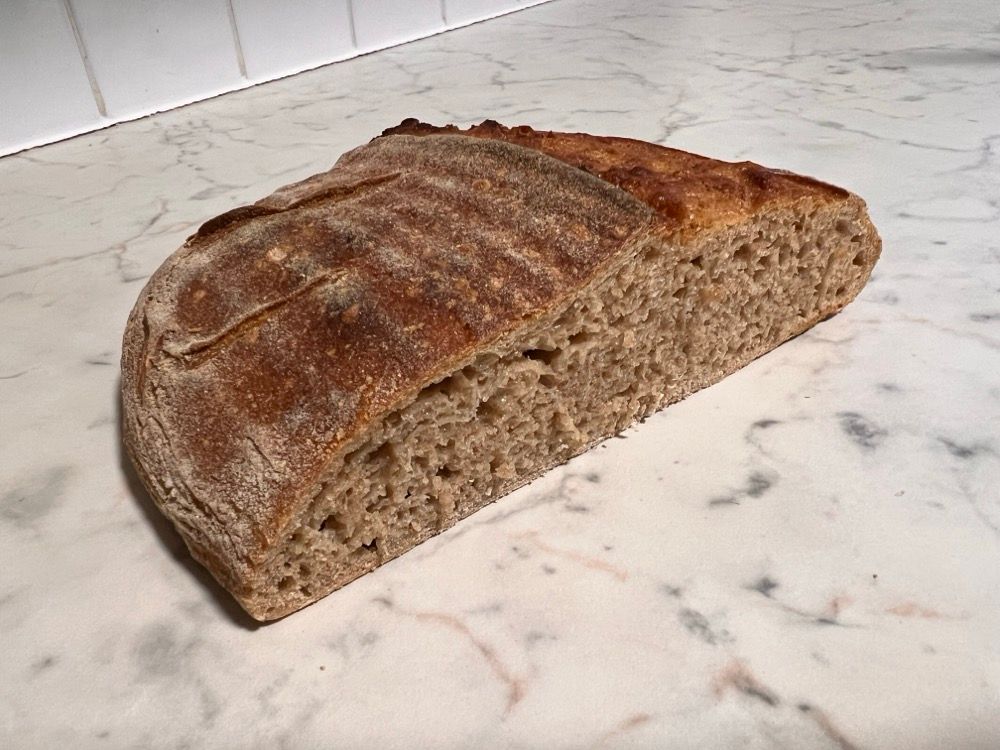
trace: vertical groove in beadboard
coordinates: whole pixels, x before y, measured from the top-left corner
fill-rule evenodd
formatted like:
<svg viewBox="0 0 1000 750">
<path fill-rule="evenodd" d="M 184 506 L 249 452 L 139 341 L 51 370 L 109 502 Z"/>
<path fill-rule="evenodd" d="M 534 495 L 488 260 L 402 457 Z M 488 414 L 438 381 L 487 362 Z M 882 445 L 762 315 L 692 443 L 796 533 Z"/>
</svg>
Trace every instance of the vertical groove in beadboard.
<svg viewBox="0 0 1000 750">
<path fill-rule="evenodd" d="M 67 16 L 82 63 L 87 77 L 97 110 L 102 117 L 108 117 L 105 101 L 87 53 L 70 0 L 62 0 L 62 5 Z"/>
<path fill-rule="evenodd" d="M 348 0 L 348 11 L 350 32 L 352 47 L 356 53 L 358 49 L 354 10 L 354 0 Z"/>
<path fill-rule="evenodd" d="M 238 66 L 241 76 L 244 80 L 248 80 L 247 68 L 244 55 L 237 24 L 232 0 L 225 0 Z"/>
<path fill-rule="evenodd" d="M 446 28 L 448 27 L 448 23 L 446 5 L 446 0 L 439 0 L 440 10 L 442 22 L 445 24 Z"/>
</svg>

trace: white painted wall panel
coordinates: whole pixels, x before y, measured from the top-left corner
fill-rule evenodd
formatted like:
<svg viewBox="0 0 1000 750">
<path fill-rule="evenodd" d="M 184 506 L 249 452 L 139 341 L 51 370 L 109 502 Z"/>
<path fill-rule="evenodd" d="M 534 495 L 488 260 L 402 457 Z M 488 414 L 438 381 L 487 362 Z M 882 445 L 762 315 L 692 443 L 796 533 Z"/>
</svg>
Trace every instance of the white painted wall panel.
<svg viewBox="0 0 1000 750">
<path fill-rule="evenodd" d="M 102 122 L 68 16 L 61 0 L 0 0 L 0 154 L 59 139 L 98 127 Z"/>
<path fill-rule="evenodd" d="M 289 2 L 282 0 L 232 0 L 235 18 L 249 79 L 255 82 L 269 80 L 352 56 L 355 52 L 352 36 L 349 0 L 296 0 Z"/>
<path fill-rule="evenodd" d="M 442 31 L 529 6 L 547 0 L 0 0 L 0 155 L 52 141 L 347 58 L 425 37 Z"/>
<path fill-rule="evenodd" d="M 445 30 L 441 0 L 352 0 L 357 47 L 363 52 L 395 45 L 431 35 Z"/>
<path fill-rule="evenodd" d="M 245 82 L 241 74 L 226 0 L 70 0 L 88 56 L 107 107 L 108 115 L 115 119 L 127 119 L 166 109 L 243 86 Z"/>
</svg>

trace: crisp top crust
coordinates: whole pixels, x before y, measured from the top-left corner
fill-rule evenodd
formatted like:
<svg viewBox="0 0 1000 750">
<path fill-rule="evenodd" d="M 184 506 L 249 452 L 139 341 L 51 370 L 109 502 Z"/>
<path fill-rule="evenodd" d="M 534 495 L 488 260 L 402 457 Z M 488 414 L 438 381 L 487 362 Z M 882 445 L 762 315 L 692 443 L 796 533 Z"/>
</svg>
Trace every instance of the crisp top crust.
<svg viewBox="0 0 1000 750">
<path fill-rule="evenodd" d="M 263 560 L 297 507 L 297 498 L 314 490 L 330 454 L 368 423 L 426 384 L 447 374 L 472 352 L 542 314 L 582 286 L 653 220 L 649 207 L 607 183 L 535 151 L 501 142 L 450 135 L 400 136 L 382 138 L 345 155 L 331 171 L 283 189 L 253 206 L 237 209 L 207 223 L 153 276 L 140 298 L 125 338 L 125 419 L 138 419 L 136 456 L 169 450 L 172 460 L 149 456 L 150 474 L 170 470 L 170 483 L 197 499 L 198 512 L 211 515 L 226 538 L 219 558 L 235 557 L 251 567 Z"/>
<path fill-rule="evenodd" d="M 706 227 L 714 228 L 742 221 L 766 205 L 793 201 L 801 197 L 841 199 L 851 196 L 847 191 L 811 178 L 763 167 L 752 162 L 728 163 L 634 139 L 534 130 L 527 126 L 508 128 L 490 119 L 463 131 L 454 125 L 436 127 L 411 118 L 384 131 L 383 135 L 427 135 L 448 133 L 508 142 L 537 150 L 598 177 L 630 193 L 656 211 L 664 229 L 685 232 Z"/>
</svg>

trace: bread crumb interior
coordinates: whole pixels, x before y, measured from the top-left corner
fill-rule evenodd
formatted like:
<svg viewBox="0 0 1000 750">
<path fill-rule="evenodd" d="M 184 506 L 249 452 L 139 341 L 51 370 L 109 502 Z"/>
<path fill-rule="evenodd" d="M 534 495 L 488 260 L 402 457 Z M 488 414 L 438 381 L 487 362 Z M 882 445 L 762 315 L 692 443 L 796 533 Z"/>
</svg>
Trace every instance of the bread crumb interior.
<svg viewBox="0 0 1000 750">
<path fill-rule="evenodd" d="M 799 208 L 764 212 L 756 220 L 683 244 L 683 252 L 668 240 L 649 238 L 627 259 L 561 309 L 530 326 L 500 350 L 480 354 L 371 427 L 348 451 L 335 459 L 303 516 L 275 553 L 265 572 L 264 587 L 245 603 L 258 618 L 273 619 L 300 608 L 417 545 L 546 470 L 662 408 L 718 380 L 846 305 L 865 284 L 878 243 L 859 203 L 814 204 L 804 201 Z"/>
</svg>

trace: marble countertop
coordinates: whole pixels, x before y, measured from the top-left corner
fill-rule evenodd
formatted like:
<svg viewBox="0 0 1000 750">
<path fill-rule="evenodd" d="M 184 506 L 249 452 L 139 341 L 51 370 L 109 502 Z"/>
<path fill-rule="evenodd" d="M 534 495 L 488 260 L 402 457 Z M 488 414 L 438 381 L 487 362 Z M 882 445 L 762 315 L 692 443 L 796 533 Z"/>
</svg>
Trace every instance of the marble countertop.
<svg viewBox="0 0 1000 750">
<path fill-rule="evenodd" d="M 1000 745 L 1000 49 L 1000 29 L 992 3 L 643 1 L 559 0 L 511 16 L 0 160 L 0 745 L 7 748 L 830 748 L 995 748 Z M 871 284 L 848 309 L 724 381 L 666 410 L 319 603 L 274 625 L 255 627 L 187 555 L 171 527 L 157 515 L 123 459 L 118 424 L 118 359 L 125 318 L 146 278 L 202 220 L 329 166 L 339 154 L 407 116 L 463 124 L 489 116 L 510 123 L 640 137 L 726 159 L 748 159 L 821 177 L 865 196 L 885 241 Z"/>
</svg>

